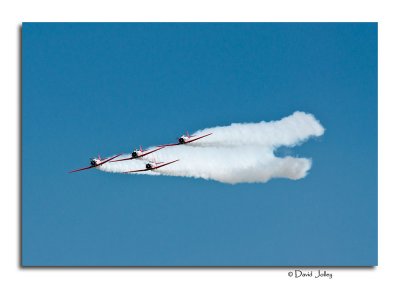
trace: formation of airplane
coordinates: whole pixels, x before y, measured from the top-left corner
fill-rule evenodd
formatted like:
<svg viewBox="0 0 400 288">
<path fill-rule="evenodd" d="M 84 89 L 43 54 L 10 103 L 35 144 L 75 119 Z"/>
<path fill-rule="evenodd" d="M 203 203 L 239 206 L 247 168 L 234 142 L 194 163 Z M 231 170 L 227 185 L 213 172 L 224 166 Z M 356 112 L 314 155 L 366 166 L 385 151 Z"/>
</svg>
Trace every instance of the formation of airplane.
<svg viewBox="0 0 400 288">
<path fill-rule="evenodd" d="M 198 136 L 190 135 L 187 131 L 186 135 L 182 135 L 182 136 L 178 138 L 178 142 L 170 144 L 158 145 L 157 148 L 149 150 L 143 150 L 140 145 L 140 149 L 136 149 L 132 152 L 130 157 L 119 159 L 113 160 L 123 154 L 116 155 L 109 158 L 103 159 L 99 156 L 90 160 L 90 166 L 85 167 L 69 171 L 69 173 L 72 173 L 84 170 L 86 170 L 98 167 L 106 163 L 111 162 L 127 161 L 130 160 L 138 159 L 160 150 L 166 147 L 179 145 L 186 144 L 196 141 L 200 139 L 211 135 L 212 133 Z M 134 170 L 123 172 L 126 173 L 135 173 L 147 171 L 153 171 L 160 168 L 174 163 L 180 160 L 178 159 L 168 162 L 151 162 L 151 161 L 146 164 L 144 169 Z"/>
</svg>

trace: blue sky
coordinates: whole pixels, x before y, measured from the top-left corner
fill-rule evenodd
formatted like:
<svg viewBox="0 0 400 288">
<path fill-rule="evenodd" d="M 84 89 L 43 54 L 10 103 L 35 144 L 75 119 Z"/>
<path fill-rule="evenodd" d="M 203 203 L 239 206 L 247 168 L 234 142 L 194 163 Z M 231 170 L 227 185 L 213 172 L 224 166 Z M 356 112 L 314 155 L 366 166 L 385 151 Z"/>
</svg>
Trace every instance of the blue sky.
<svg viewBox="0 0 400 288">
<path fill-rule="evenodd" d="M 22 264 L 29 266 L 75 265 L 182 266 L 247 266 L 325 265 L 334 266 L 377 266 L 377 23 L 283 24 L 260 23 L 246 24 L 72 24 L 24 23 L 22 30 L 22 162 Z M 280 149 L 276 152 L 313 158 L 313 165 L 307 178 L 295 181 L 278 178 L 264 184 L 244 184 L 230 185 L 200 179 L 111 174 L 95 170 L 72 174 L 65 173 L 74 168 L 86 166 L 89 157 L 127 152 L 140 145 L 147 146 L 173 141 L 184 132 L 236 122 L 251 122 L 277 120 L 298 110 L 314 114 L 327 130 L 323 136 L 291 149 Z"/>
</svg>

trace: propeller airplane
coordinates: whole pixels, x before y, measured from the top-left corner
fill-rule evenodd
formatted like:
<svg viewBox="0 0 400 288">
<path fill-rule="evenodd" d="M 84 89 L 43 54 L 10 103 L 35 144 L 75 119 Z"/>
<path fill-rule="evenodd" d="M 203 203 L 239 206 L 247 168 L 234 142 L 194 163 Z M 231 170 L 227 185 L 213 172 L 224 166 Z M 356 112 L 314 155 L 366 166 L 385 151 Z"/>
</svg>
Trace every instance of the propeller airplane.
<svg viewBox="0 0 400 288">
<path fill-rule="evenodd" d="M 149 150 L 144 150 L 143 151 L 142 146 L 140 146 L 140 149 L 135 149 L 131 154 L 131 156 L 126 158 L 114 160 L 110 162 L 116 162 L 130 160 L 140 158 L 162 149 L 166 147 L 159 147 L 155 149 Z"/>
<path fill-rule="evenodd" d="M 123 154 L 119 154 L 112 157 L 104 159 L 101 159 L 101 158 L 99 154 L 98 158 L 92 158 L 90 161 L 90 166 L 70 171 L 67 173 L 72 173 L 84 170 L 95 168 L 100 166 L 118 157 Z"/>
<path fill-rule="evenodd" d="M 182 135 L 182 136 L 178 138 L 178 143 L 176 143 L 160 145 L 157 147 L 163 147 L 174 146 L 178 145 L 187 144 L 196 141 L 200 139 L 208 136 L 214 133 L 211 133 L 204 135 L 199 136 L 191 135 L 187 132 L 186 131 L 186 135 Z"/>
<path fill-rule="evenodd" d="M 141 172 L 148 171 L 153 171 L 167 165 L 169 165 L 175 162 L 179 161 L 179 159 L 165 163 L 164 162 L 148 163 L 146 164 L 144 169 L 134 170 L 124 172 L 125 174 Z"/>
</svg>

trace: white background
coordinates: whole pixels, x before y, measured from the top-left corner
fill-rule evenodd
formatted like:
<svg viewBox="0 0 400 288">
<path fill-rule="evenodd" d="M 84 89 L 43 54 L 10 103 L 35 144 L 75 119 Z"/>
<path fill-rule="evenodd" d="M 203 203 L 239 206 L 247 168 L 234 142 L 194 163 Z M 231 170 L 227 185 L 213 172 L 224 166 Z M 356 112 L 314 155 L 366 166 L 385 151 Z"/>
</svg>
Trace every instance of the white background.
<svg viewBox="0 0 400 288">
<path fill-rule="evenodd" d="M 20 1 L 2 1 L 0 5 L 0 103 L 1 147 L 0 236 L 0 287 L 176 287 L 272 287 L 295 285 L 302 287 L 340 286 L 345 287 L 361 287 L 396 286 L 400 283 L 399 266 L 399 196 L 399 152 L 400 123 L 398 106 L 400 75 L 399 68 L 400 38 L 398 17 L 400 9 L 395 6 L 396 1 L 311 1 L 307 0 L 289 1 L 222 1 L 160 1 L 94 1 L 72 0 L 52 1 L 46 0 Z M 327 268 L 328 272 L 333 274 L 333 279 L 295 279 L 287 276 L 290 268 L 129 268 L 46 268 L 20 268 L 19 264 L 20 162 L 20 109 L 19 56 L 20 50 L 19 27 L 21 23 L 31 21 L 45 22 L 52 21 L 119 21 L 259 21 L 263 22 L 322 21 L 379 21 L 379 266 L 375 268 Z"/>
</svg>

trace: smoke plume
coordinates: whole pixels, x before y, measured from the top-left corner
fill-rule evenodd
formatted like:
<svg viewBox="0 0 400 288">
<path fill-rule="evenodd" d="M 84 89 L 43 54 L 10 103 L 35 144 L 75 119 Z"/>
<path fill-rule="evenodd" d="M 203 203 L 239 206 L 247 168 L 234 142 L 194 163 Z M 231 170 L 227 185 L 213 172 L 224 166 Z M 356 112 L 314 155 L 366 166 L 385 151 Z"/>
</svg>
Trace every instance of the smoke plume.
<svg viewBox="0 0 400 288">
<path fill-rule="evenodd" d="M 296 112 L 289 116 L 277 121 L 253 123 L 236 123 L 228 126 L 208 128 L 197 131 L 192 135 L 214 134 L 189 144 L 167 147 L 140 159 L 117 162 L 109 162 L 99 167 L 102 171 L 118 173 L 122 173 L 130 170 L 143 169 L 148 161 L 171 161 L 179 158 L 179 161 L 153 171 L 140 172 L 139 174 L 176 176 L 209 179 L 231 184 L 246 183 L 266 182 L 273 178 L 286 178 L 294 180 L 305 178 L 312 165 L 311 159 L 291 157 L 276 157 L 273 151 L 282 146 L 292 147 L 303 143 L 311 137 L 317 137 L 324 134 L 324 128 L 313 115 L 302 112 Z M 121 158 L 129 157 L 128 153 L 119 157 Z"/>
</svg>

